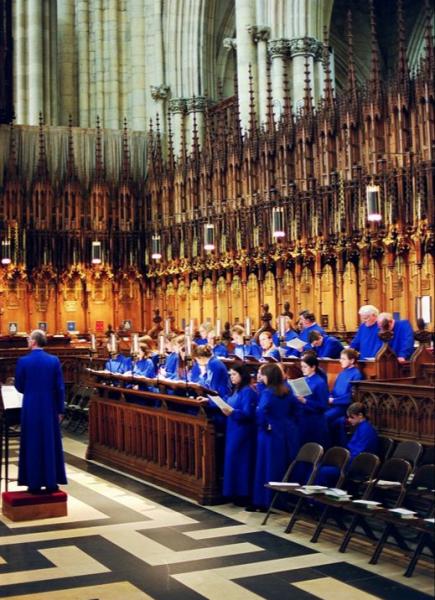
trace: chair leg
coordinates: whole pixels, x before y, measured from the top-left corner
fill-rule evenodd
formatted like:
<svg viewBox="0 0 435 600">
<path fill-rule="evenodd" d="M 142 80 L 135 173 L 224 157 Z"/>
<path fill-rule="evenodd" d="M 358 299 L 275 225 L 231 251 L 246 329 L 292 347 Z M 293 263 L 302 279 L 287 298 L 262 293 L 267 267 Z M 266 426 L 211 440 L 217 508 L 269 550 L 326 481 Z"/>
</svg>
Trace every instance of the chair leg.
<svg viewBox="0 0 435 600">
<path fill-rule="evenodd" d="M 382 533 L 381 537 L 380 537 L 374 552 L 368 564 L 377 564 L 379 558 L 384 546 L 387 541 L 390 534 L 391 528 L 391 524 L 387 524 Z"/>
<path fill-rule="evenodd" d="M 327 520 L 330 507 L 326 505 L 320 517 L 315 531 L 311 539 L 311 543 L 316 543 L 323 529 L 323 527 Z"/>
<path fill-rule="evenodd" d="M 266 525 L 268 519 L 270 515 L 275 502 L 279 495 L 279 491 L 276 491 L 274 495 L 270 504 L 267 512 L 261 524 L 262 525 Z"/>
<path fill-rule="evenodd" d="M 298 514 L 299 514 L 301 506 L 303 502 L 304 498 L 299 498 L 288 524 L 285 530 L 285 533 L 290 533 L 292 530 L 296 522 Z"/>
<path fill-rule="evenodd" d="M 358 523 L 360 519 L 359 520 L 359 515 L 355 515 L 353 518 L 351 523 L 345 535 L 339 548 L 339 552 L 344 553 L 346 550 L 351 538 Z"/>
<path fill-rule="evenodd" d="M 411 577 L 422 552 L 426 544 L 426 538 L 428 535 L 427 533 L 423 532 L 420 537 L 419 541 L 415 549 L 407 568 L 404 574 L 405 577 Z"/>
</svg>

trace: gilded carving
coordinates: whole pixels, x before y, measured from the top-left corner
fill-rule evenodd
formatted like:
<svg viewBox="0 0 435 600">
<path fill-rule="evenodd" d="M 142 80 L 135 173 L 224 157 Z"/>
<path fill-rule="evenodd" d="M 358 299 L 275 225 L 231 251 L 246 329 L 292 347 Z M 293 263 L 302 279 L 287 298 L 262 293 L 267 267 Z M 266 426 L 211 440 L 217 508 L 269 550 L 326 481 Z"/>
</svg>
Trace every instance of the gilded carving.
<svg viewBox="0 0 435 600">
<path fill-rule="evenodd" d="M 200 287 L 198 282 L 199 281 L 195 279 L 191 282 L 190 287 L 190 296 L 191 300 L 198 300 L 200 295 Z"/>
<path fill-rule="evenodd" d="M 213 298 L 213 286 L 212 282 L 210 278 L 206 278 L 203 285 L 203 298 L 209 300 Z"/>
<path fill-rule="evenodd" d="M 242 289 L 240 277 L 237 275 L 233 277 L 233 278 L 231 286 L 231 291 L 234 298 L 239 298 L 241 295 L 241 289 Z"/>
<path fill-rule="evenodd" d="M 218 295 L 222 295 L 226 293 L 226 283 L 224 277 L 219 277 L 218 282 L 217 280 L 216 290 Z"/>
</svg>

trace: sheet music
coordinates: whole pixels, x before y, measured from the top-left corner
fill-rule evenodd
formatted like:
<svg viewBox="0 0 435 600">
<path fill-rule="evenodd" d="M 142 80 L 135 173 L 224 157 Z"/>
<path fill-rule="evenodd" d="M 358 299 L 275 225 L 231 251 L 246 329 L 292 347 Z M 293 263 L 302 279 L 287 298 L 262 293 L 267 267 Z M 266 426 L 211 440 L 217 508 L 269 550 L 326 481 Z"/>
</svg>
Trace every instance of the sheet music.
<svg viewBox="0 0 435 600">
<path fill-rule="evenodd" d="M 208 395 L 209 400 L 210 400 L 220 409 L 231 408 L 229 404 L 224 401 L 220 396 L 216 396 Z"/>
<path fill-rule="evenodd" d="M 292 390 L 296 396 L 301 396 L 305 397 L 311 395 L 312 391 L 305 380 L 302 376 L 301 378 L 293 379 L 288 380 L 289 385 L 291 386 Z"/>
<path fill-rule="evenodd" d="M 5 410 L 20 408 L 22 407 L 23 394 L 19 393 L 13 385 L 4 385 L 0 387 L 3 401 L 3 405 Z"/>
<path fill-rule="evenodd" d="M 294 338 L 286 342 L 287 347 L 289 347 L 294 349 L 298 351 L 300 351 L 308 344 L 298 338 Z"/>
</svg>

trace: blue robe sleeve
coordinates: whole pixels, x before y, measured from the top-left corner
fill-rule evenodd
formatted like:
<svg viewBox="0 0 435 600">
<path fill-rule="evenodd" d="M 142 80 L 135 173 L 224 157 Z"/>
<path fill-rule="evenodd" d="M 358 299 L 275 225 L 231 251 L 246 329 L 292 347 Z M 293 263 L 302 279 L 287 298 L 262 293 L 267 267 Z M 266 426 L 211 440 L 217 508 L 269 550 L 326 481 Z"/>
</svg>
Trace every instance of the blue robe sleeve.
<svg viewBox="0 0 435 600">
<path fill-rule="evenodd" d="M 325 347 L 321 355 L 322 357 L 326 357 L 336 359 L 334 358 L 339 358 L 343 347 L 339 340 L 333 337 L 327 337 L 324 345 Z"/>
<path fill-rule="evenodd" d="M 347 405 L 351 403 L 352 395 L 352 390 L 351 381 L 358 381 L 363 379 L 362 373 L 358 369 L 354 369 L 345 369 L 337 376 L 331 395 L 333 398 L 333 406 L 343 405 Z"/>
<path fill-rule="evenodd" d="M 359 424 L 356 430 L 347 445 L 351 455 L 351 461 L 362 452 L 369 452 L 376 453 L 378 448 L 378 434 L 372 425 L 368 421 L 364 421 Z"/>
<path fill-rule="evenodd" d="M 350 347 L 358 351 L 360 350 L 360 345 L 361 345 L 360 341 L 361 333 L 361 326 L 360 326 L 357 331 L 356 335 L 355 336 L 352 340 L 350 344 Z"/>
<path fill-rule="evenodd" d="M 255 421 L 256 410 L 258 399 L 258 395 L 250 386 L 246 386 L 239 391 L 240 404 L 239 402 L 240 408 L 234 408 L 229 418 L 240 423 L 245 422 Z"/>
<path fill-rule="evenodd" d="M 56 356 L 55 373 L 56 398 L 57 412 L 59 414 L 64 414 L 64 400 L 65 396 L 64 383 L 63 375 L 60 361 Z"/>
<path fill-rule="evenodd" d="M 329 391 L 326 382 L 321 379 L 319 375 L 315 380 L 310 380 L 313 378 L 304 378 L 312 391 L 310 395 L 306 397 L 306 402 L 304 406 L 305 411 L 315 413 L 322 413 L 326 411 L 328 406 Z"/>
<path fill-rule="evenodd" d="M 207 373 L 205 385 L 215 391 L 224 399 L 228 397 L 230 393 L 230 384 L 228 372 L 226 367 L 219 359 L 211 358 L 207 366 Z"/>
<path fill-rule="evenodd" d="M 391 345 L 392 348 L 398 357 L 409 359 L 414 351 L 414 333 L 410 322 L 406 320 L 396 321 L 393 329 L 394 335 Z"/>
<path fill-rule="evenodd" d="M 24 388 L 25 384 L 24 379 L 24 373 L 23 364 L 20 358 L 17 362 L 16 367 L 14 384 L 16 389 L 21 393 L 24 393 Z"/>
</svg>

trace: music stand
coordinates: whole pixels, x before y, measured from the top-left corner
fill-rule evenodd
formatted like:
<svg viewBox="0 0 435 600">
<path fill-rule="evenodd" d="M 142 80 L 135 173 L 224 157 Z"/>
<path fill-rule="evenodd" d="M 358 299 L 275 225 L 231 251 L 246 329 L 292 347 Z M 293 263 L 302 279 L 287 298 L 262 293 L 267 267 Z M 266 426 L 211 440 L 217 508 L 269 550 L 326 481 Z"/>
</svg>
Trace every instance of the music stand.
<svg viewBox="0 0 435 600">
<path fill-rule="evenodd" d="M 8 491 L 9 473 L 9 439 L 19 437 L 20 433 L 12 428 L 20 424 L 22 401 L 22 395 L 17 391 L 13 385 L 2 385 L 0 389 L 1 390 L 0 397 L 0 488 L 1 488 L 3 469 L 3 447 L 4 445 L 5 467 L 5 491 Z"/>
</svg>

